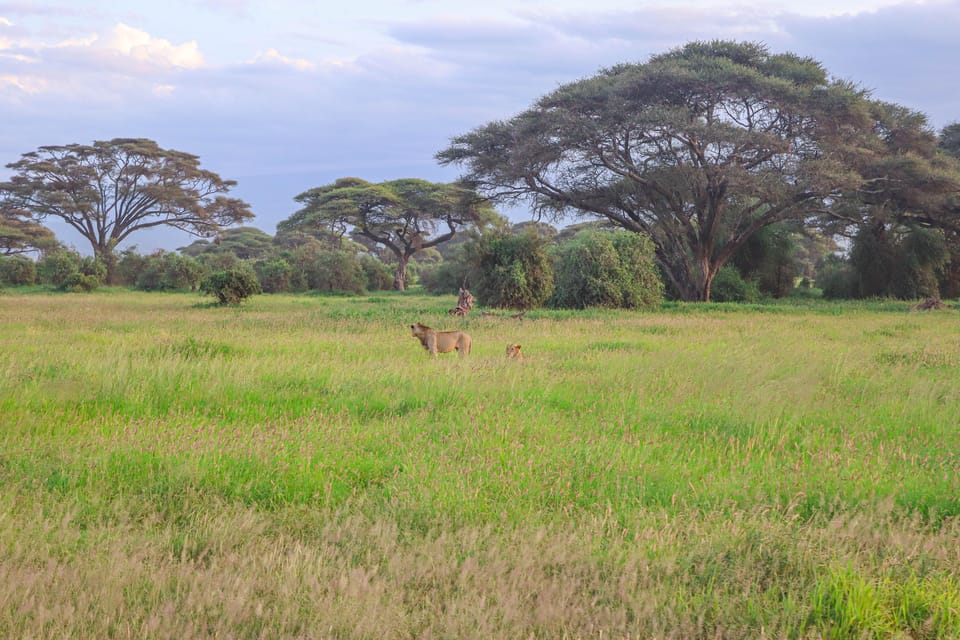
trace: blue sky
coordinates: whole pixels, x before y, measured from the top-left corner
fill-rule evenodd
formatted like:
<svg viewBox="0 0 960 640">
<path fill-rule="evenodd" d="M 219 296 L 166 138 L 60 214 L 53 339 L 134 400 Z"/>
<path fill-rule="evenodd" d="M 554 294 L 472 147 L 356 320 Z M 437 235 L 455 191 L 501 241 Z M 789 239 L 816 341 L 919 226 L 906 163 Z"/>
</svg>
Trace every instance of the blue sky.
<svg viewBox="0 0 960 640">
<path fill-rule="evenodd" d="M 446 182 L 457 178 L 456 167 L 439 167 L 432 158 L 452 137 L 496 119 L 508 118 L 557 86 L 621 62 L 637 62 L 692 40 L 721 38 L 764 42 L 774 51 L 789 51 L 820 60 L 831 75 L 870 88 L 875 96 L 924 112 L 936 130 L 960 119 L 960 85 L 956 81 L 960 52 L 960 2 L 875 0 L 785 2 L 677 0 L 613 0 L 529 2 L 522 0 L 354 0 L 333 4 L 282 0 L 13 0 L 0 2 L 0 166 L 37 147 L 125 137 L 148 137 L 164 146 L 200 155 L 203 166 L 239 183 L 231 193 L 248 201 L 257 217 L 250 223 L 269 233 L 298 208 L 293 196 L 347 175 L 378 181 L 410 176 Z M 179 233 L 160 231 L 131 238 L 141 251 L 182 246 L 192 239 Z M 51 224 L 62 240 L 86 252 L 83 240 Z M 524 211 L 510 211 L 512 219 L 525 219 Z"/>
</svg>

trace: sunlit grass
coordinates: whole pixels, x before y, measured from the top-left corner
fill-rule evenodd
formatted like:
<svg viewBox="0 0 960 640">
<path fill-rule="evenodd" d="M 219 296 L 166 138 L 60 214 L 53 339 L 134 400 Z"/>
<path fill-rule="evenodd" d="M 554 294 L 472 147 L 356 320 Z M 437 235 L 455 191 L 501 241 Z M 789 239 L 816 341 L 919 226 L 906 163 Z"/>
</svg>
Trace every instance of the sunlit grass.
<svg viewBox="0 0 960 640">
<path fill-rule="evenodd" d="M 960 341 L 955 310 L 909 314 L 907 303 L 831 304 L 816 302 L 762 306 L 672 305 L 657 313 L 531 311 L 522 319 L 447 316 L 452 300 L 409 293 L 362 297 L 258 296 L 235 308 L 219 308 L 194 295 L 113 291 L 86 295 L 6 292 L 0 305 L 0 558 L 0 637 L 602 637 L 758 637 L 760 628 L 770 637 L 948 637 L 957 630 L 960 558 L 960 388 Z M 474 337 L 471 357 L 431 359 L 408 330 L 417 319 L 437 328 L 462 327 Z M 503 346 L 522 342 L 527 361 L 507 362 Z"/>
</svg>

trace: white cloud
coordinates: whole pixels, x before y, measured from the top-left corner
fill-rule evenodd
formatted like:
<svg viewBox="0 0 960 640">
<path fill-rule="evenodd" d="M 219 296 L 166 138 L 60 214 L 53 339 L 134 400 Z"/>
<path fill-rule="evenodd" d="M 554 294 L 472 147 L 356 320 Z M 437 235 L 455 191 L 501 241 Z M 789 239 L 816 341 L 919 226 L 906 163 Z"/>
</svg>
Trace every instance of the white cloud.
<svg viewBox="0 0 960 640">
<path fill-rule="evenodd" d="M 129 57 L 141 62 L 146 62 L 160 66 L 168 66 L 187 69 L 196 69 L 204 66 L 204 60 L 196 40 L 180 45 L 175 45 L 165 39 L 153 37 L 145 31 L 128 26 L 122 23 L 118 23 L 111 32 L 105 43 L 107 49 Z"/>
<path fill-rule="evenodd" d="M 0 77 L 0 90 L 6 87 L 11 87 L 25 94 L 37 94 L 43 91 L 47 86 L 47 81 L 41 78 L 26 76 L 4 75 Z"/>
<path fill-rule="evenodd" d="M 275 49 L 271 48 L 264 52 L 258 53 L 249 64 L 272 64 L 288 66 L 301 71 L 307 71 L 313 69 L 316 65 L 312 62 L 308 60 L 300 58 L 292 58 L 281 54 Z"/>
</svg>

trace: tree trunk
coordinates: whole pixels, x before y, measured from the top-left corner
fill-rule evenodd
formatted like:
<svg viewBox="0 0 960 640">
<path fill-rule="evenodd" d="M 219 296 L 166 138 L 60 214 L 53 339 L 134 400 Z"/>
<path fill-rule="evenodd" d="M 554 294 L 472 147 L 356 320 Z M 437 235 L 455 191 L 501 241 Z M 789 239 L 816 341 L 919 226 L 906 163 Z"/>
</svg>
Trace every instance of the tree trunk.
<svg viewBox="0 0 960 640">
<path fill-rule="evenodd" d="M 394 285 L 394 290 L 401 291 L 405 291 L 405 287 L 407 267 L 408 258 L 401 256 L 398 259 L 398 264 L 395 272 Z"/>
</svg>

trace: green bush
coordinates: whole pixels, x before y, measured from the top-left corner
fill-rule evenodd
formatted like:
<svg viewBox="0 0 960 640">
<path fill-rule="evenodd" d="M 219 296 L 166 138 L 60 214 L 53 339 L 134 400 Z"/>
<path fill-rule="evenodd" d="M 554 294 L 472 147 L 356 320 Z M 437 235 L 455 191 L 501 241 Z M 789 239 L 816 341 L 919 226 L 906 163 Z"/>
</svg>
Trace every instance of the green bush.
<svg viewBox="0 0 960 640">
<path fill-rule="evenodd" d="M 818 265 L 816 277 L 816 286 L 822 290 L 824 299 L 850 299 L 858 297 L 858 278 L 852 266 L 844 259 L 835 255 L 830 255 Z"/>
<path fill-rule="evenodd" d="M 758 286 L 755 282 L 744 279 L 736 268 L 731 265 L 725 265 L 718 271 L 711 285 L 711 302 L 758 302 L 761 296 Z"/>
<path fill-rule="evenodd" d="M 573 239 L 561 245 L 556 252 L 557 263 L 555 288 L 549 306 L 564 308 L 607 307 L 636 309 L 658 307 L 663 300 L 664 288 L 655 262 L 653 245 L 647 236 L 631 232 L 587 230 L 577 234 Z"/>
<path fill-rule="evenodd" d="M 91 292 L 98 288 L 100 281 L 96 276 L 83 274 L 84 273 L 74 272 L 68 276 L 60 286 L 60 289 L 70 292 Z"/>
<path fill-rule="evenodd" d="M 254 266 L 258 278 L 263 291 L 267 293 L 276 293 L 289 291 L 291 288 L 291 277 L 293 269 L 289 262 L 281 258 L 274 258 L 267 260 L 260 260 Z"/>
<path fill-rule="evenodd" d="M 364 293 L 366 280 L 366 274 L 356 254 L 348 251 L 337 251 L 325 250 L 317 253 L 309 268 L 307 275 L 308 286 L 312 290 L 327 292 Z"/>
<path fill-rule="evenodd" d="M 361 256 L 360 262 L 366 278 L 366 291 L 381 291 L 393 289 L 394 279 L 394 273 L 386 264 L 374 257 L 369 255 Z"/>
<path fill-rule="evenodd" d="M 500 308 L 528 309 L 542 306 L 552 293 L 554 282 L 554 271 L 552 261 L 546 249 L 549 240 L 532 233 L 525 233 L 517 235 L 493 235 L 482 237 L 477 246 L 470 280 L 475 282 L 475 293 L 478 300 L 483 305 Z"/>
<path fill-rule="evenodd" d="M 48 253 L 37 262 L 37 274 L 41 284 L 47 284 L 61 287 L 69 276 L 79 272 L 82 259 L 78 253 L 71 251 L 62 250 Z"/>
<path fill-rule="evenodd" d="M 136 288 L 149 291 L 174 290 L 196 290 L 202 278 L 203 267 L 198 260 L 190 257 L 162 251 L 158 251 L 145 259 L 135 281 Z"/>
<path fill-rule="evenodd" d="M 14 256 L 12 257 L 0 257 L 0 284 L 6 284 L 14 286 L 30 285 L 35 284 L 37 277 L 36 263 L 28 258 L 21 256 Z"/>
<path fill-rule="evenodd" d="M 200 289 L 203 293 L 217 297 L 221 304 L 238 304 L 252 295 L 261 293 L 262 289 L 255 273 L 249 268 L 239 268 L 214 272 L 205 278 L 200 285 Z"/>
</svg>

